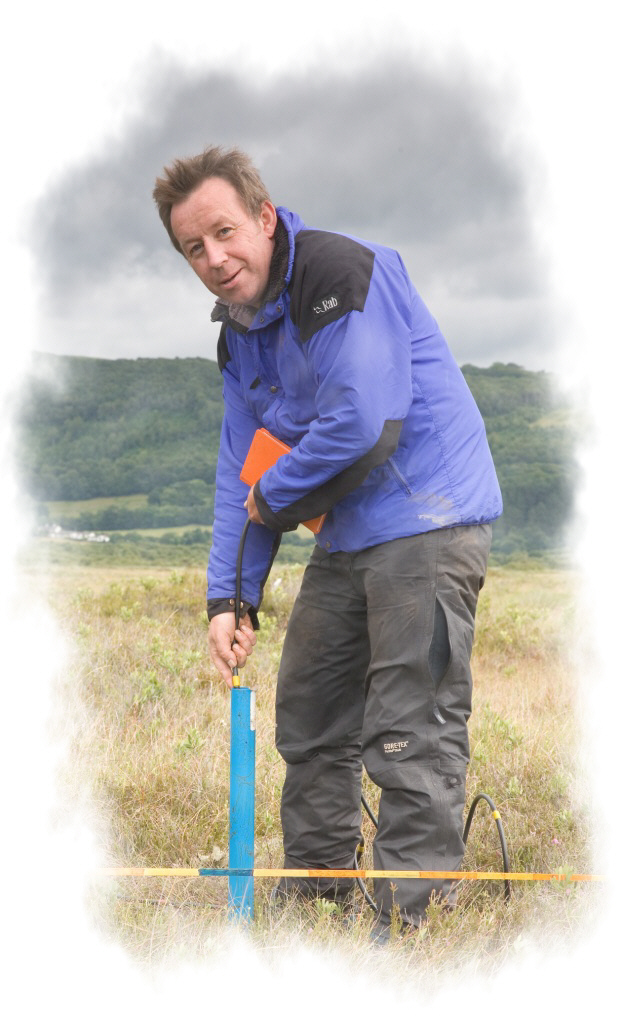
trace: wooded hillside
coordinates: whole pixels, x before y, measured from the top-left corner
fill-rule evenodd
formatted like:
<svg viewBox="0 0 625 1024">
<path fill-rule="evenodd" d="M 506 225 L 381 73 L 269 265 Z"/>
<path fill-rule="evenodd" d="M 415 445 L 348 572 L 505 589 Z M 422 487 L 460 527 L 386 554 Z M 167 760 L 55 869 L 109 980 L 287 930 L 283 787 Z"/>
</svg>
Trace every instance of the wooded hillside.
<svg viewBox="0 0 625 1024">
<path fill-rule="evenodd" d="M 222 411 L 221 378 L 215 362 L 205 359 L 158 359 L 112 360 L 39 355 L 26 385 L 18 419 L 18 452 L 25 490 L 39 505 L 40 518 L 47 518 L 47 502 L 148 495 L 139 508 L 112 504 L 77 515 L 67 510 L 60 525 L 67 528 L 113 530 L 211 523 L 216 460 Z M 494 549 L 503 555 L 519 552 L 538 553 L 559 547 L 571 507 L 575 473 L 570 411 L 553 394 L 549 375 L 525 370 L 514 364 L 497 363 L 487 369 L 466 365 L 462 370 L 483 416 L 504 496 L 505 514 L 496 526 Z"/>
</svg>

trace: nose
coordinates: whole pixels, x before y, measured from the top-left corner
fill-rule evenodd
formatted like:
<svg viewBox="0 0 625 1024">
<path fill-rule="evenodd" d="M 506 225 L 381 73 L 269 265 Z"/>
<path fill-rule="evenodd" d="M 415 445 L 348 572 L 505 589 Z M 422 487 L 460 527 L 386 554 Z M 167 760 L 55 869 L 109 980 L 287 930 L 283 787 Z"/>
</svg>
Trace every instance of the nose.
<svg viewBox="0 0 625 1024">
<path fill-rule="evenodd" d="M 211 268 L 220 268 L 226 261 L 228 256 L 224 249 L 223 244 L 219 244 L 210 238 L 204 238 L 203 242 L 208 263 Z"/>
</svg>

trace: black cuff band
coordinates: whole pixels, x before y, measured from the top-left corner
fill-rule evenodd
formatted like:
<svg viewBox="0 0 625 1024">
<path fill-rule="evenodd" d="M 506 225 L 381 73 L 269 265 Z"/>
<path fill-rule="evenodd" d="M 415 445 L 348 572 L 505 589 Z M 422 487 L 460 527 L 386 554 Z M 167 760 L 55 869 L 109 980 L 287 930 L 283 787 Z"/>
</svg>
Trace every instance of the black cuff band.
<svg viewBox="0 0 625 1024">
<path fill-rule="evenodd" d="M 217 615 L 227 612 L 235 613 L 235 598 L 218 598 L 207 600 L 206 607 L 209 621 Z M 254 630 L 258 630 L 260 627 L 256 609 L 246 601 L 241 601 L 241 618 L 248 613 Z"/>
</svg>

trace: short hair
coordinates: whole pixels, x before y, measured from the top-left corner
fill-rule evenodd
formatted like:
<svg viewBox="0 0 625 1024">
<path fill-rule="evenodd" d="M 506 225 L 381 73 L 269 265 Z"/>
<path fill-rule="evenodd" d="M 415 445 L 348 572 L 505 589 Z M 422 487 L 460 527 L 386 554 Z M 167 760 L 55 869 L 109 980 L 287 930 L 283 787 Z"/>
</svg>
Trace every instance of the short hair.
<svg viewBox="0 0 625 1024">
<path fill-rule="evenodd" d="M 236 147 L 226 150 L 219 146 L 210 146 L 197 156 L 174 160 L 170 166 L 164 168 L 164 175 L 156 179 L 153 195 L 161 219 L 175 248 L 182 253 L 181 247 L 172 230 L 171 223 L 172 207 L 186 198 L 205 180 L 216 177 L 226 180 L 235 188 L 247 212 L 254 217 L 260 216 L 262 206 L 270 197 L 267 189 L 248 155 Z"/>
</svg>

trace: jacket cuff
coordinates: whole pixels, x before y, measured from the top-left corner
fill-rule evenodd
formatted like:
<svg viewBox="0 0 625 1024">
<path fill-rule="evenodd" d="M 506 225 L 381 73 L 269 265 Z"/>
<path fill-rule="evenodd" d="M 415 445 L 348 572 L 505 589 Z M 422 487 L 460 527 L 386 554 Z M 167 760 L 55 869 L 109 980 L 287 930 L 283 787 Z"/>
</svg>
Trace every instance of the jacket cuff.
<svg viewBox="0 0 625 1024">
<path fill-rule="evenodd" d="M 300 521 L 285 524 L 280 516 L 274 513 L 264 498 L 260 489 L 260 480 L 253 487 L 254 498 L 259 513 L 264 525 L 274 531 L 282 533 L 296 530 Z"/>
<path fill-rule="evenodd" d="M 206 604 L 208 620 L 210 620 L 217 615 L 226 612 L 235 612 L 235 598 L 216 598 L 207 600 Z M 241 617 L 248 613 L 254 630 L 258 630 L 260 626 L 256 609 L 248 602 L 240 601 Z"/>
</svg>

